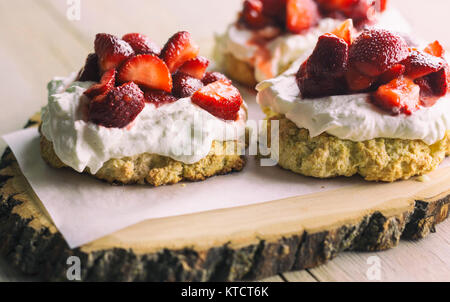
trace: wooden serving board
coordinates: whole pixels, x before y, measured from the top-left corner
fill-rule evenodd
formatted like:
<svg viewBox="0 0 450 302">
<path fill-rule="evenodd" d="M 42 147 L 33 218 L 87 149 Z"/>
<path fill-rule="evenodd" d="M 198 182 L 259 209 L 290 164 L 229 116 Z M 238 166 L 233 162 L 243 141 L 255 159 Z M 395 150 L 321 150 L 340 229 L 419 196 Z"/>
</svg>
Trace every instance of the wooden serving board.
<svg viewBox="0 0 450 302">
<path fill-rule="evenodd" d="M 315 267 L 332 259 L 340 252 L 345 250 L 366 251 L 377 251 L 395 247 L 400 239 L 420 239 L 435 230 L 435 225 L 447 218 L 450 199 L 450 167 L 443 168 L 429 174 L 430 180 L 425 182 L 410 180 L 387 184 L 377 184 L 369 183 L 315 194 L 248 206 L 145 221 L 75 249 L 71 250 L 52 222 L 44 207 L 32 190 L 23 176 L 11 151 L 7 149 L 3 155 L 0 164 L 0 252 L 11 263 L 27 274 L 37 275 L 46 280 L 66 280 L 67 260 L 69 256 L 77 256 L 81 258 L 82 281 L 225 281 L 258 279 L 288 271 Z M 34 116 L 26 127 L 36 126 L 39 118 Z"/>
</svg>

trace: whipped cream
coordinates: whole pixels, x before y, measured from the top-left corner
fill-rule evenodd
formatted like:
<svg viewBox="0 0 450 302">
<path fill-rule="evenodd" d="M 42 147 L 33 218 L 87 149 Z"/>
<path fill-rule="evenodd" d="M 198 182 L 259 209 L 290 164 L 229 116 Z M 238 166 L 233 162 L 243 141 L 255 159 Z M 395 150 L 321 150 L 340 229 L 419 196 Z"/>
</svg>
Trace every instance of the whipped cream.
<svg viewBox="0 0 450 302">
<path fill-rule="evenodd" d="M 271 74 L 266 71 L 266 68 L 262 68 L 256 64 L 254 62 L 258 49 L 257 45 L 250 43 L 253 37 L 253 31 L 242 27 L 238 27 L 236 23 L 230 25 L 224 34 L 216 37 L 216 45 L 214 57 L 217 63 L 221 66 L 224 54 L 229 53 L 238 59 L 251 64 L 255 69 L 255 77 L 258 82 L 271 78 L 279 74 L 285 70 L 299 57 L 307 53 L 311 53 L 317 42 L 318 37 L 323 34 L 332 31 L 342 24 L 343 20 L 328 18 L 323 18 L 317 26 L 311 29 L 304 34 L 298 35 L 286 33 L 269 42 L 266 47 L 270 54 L 271 60 L 270 64 Z M 384 13 L 380 15 L 377 23 L 374 27 L 388 28 L 391 30 L 406 33 L 411 31 L 409 24 L 396 9 L 388 8 Z"/>
<path fill-rule="evenodd" d="M 73 82 L 76 74 L 66 78 L 55 78 L 48 85 L 49 98 L 47 106 L 42 108 L 42 133 L 49 140 L 53 142 L 55 152 L 62 162 L 79 172 L 83 172 L 87 166 L 92 174 L 97 172 L 105 162 L 111 159 L 132 156 L 144 153 L 157 154 L 169 157 L 187 164 L 195 163 L 208 155 L 213 141 L 241 140 L 245 132 L 246 114 L 245 109 L 241 107 L 240 118 L 236 121 L 225 121 L 218 118 L 192 103 L 190 98 L 184 98 L 170 104 L 164 105 L 158 108 L 151 104 L 147 104 L 143 110 L 130 125 L 124 128 L 108 128 L 94 124 L 86 120 L 87 105 L 89 101 L 83 94 L 94 82 Z"/>
<path fill-rule="evenodd" d="M 448 95 L 439 99 L 436 104 L 430 107 L 422 107 L 411 115 L 402 114 L 394 116 L 380 109 L 369 101 L 369 93 L 333 96 L 311 99 L 305 99 L 301 98 L 295 75 L 301 64 L 308 56 L 304 56 L 297 61 L 282 75 L 273 79 L 261 82 L 256 88 L 258 90 L 257 101 L 262 108 L 268 108 L 274 112 L 283 114 L 300 128 L 307 128 L 312 138 L 325 132 L 341 139 L 356 141 L 363 141 L 378 138 L 393 138 L 414 140 L 418 139 L 430 145 L 444 138 L 446 131 L 450 129 L 450 96 Z"/>
</svg>

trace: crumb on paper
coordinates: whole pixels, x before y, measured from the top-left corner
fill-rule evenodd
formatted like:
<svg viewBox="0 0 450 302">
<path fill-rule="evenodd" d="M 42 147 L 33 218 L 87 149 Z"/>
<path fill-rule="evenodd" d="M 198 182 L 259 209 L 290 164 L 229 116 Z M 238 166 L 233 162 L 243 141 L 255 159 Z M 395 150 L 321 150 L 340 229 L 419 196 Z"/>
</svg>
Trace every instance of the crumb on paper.
<svg viewBox="0 0 450 302">
<path fill-rule="evenodd" d="M 181 184 L 181 188 L 182 186 L 183 188 L 186 187 L 186 184 L 182 183 L 184 184 Z"/>
<path fill-rule="evenodd" d="M 431 178 L 427 175 L 422 175 L 415 178 L 415 180 L 419 182 L 427 182 L 431 180 Z"/>
<path fill-rule="evenodd" d="M 324 187 L 326 186 L 321 186 L 322 189 L 326 188 Z"/>
</svg>

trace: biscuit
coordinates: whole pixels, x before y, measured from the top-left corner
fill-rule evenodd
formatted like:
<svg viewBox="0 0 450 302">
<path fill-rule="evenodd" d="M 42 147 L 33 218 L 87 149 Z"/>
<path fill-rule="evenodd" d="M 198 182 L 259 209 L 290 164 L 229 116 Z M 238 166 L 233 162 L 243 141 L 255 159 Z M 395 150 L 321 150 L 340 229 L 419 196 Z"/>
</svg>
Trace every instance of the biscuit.
<svg viewBox="0 0 450 302">
<path fill-rule="evenodd" d="M 159 186 L 169 184 L 174 184 L 184 180 L 195 181 L 199 181 L 215 175 L 219 175 L 242 170 L 245 164 L 245 158 L 238 154 L 235 141 L 222 142 L 214 141 L 209 154 L 198 162 L 193 164 L 187 164 L 161 155 L 145 153 L 134 156 L 108 160 L 97 173 L 93 176 L 99 179 L 116 184 L 149 184 L 155 186 Z M 57 168 L 69 168 L 58 157 L 55 152 L 53 147 L 53 143 L 41 135 L 40 145 L 42 158 L 51 166 Z M 84 172 L 92 175 L 87 167 Z"/>
<path fill-rule="evenodd" d="M 359 173 L 367 181 L 376 181 L 391 182 L 402 179 L 406 179 L 418 175 L 422 175 L 436 169 L 444 159 L 446 155 L 450 155 L 450 131 L 447 131 L 446 137 L 432 145 L 428 145 L 420 140 L 412 140 L 380 138 L 359 142 L 343 140 L 331 135 L 324 133 L 316 137 L 310 137 L 308 129 L 298 128 L 294 123 L 283 116 L 279 115 L 268 118 L 272 120 L 279 120 L 279 165 L 284 168 L 303 175 L 321 178 L 328 178 L 340 176 L 351 176 Z"/>
</svg>

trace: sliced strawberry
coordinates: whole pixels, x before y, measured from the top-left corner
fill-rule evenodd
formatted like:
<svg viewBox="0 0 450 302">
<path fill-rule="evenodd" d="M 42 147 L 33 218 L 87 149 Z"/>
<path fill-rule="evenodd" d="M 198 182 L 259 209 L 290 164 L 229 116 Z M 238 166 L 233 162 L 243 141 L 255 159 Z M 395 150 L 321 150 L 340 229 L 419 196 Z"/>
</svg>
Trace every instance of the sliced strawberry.
<svg viewBox="0 0 450 302">
<path fill-rule="evenodd" d="M 148 88 L 162 90 L 168 92 L 172 91 L 172 78 L 168 68 L 164 62 L 158 56 L 151 54 L 145 55 L 138 55 L 129 59 L 123 64 L 119 70 L 118 77 L 119 82 L 123 83 L 131 81 Z"/>
<path fill-rule="evenodd" d="M 171 94 L 168 93 L 164 91 L 158 90 L 146 90 L 144 94 L 144 98 L 146 103 L 150 103 L 155 105 L 157 107 L 177 101 L 177 98 Z"/>
<path fill-rule="evenodd" d="M 244 24 L 248 27 L 252 29 L 260 29 L 271 24 L 272 23 L 270 18 L 263 14 L 263 4 L 261 0 L 245 0 L 244 3 L 244 7 L 241 15 L 241 19 Z"/>
<path fill-rule="evenodd" d="M 231 85 L 232 83 L 232 81 L 227 77 L 223 74 L 219 72 L 206 72 L 204 77 L 203 77 L 202 81 L 204 85 L 207 85 L 214 82 L 219 81 L 219 80 Z"/>
<path fill-rule="evenodd" d="M 204 77 L 206 70 L 207 69 L 209 65 L 209 61 L 206 57 L 199 56 L 197 57 L 185 62 L 179 69 L 179 72 L 181 72 L 189 75 L 193 77 L 198 79 L 202 79 Z"/>
<path fill-rule="evenodd" d="M 192 102 L 199 106 L 213 115 L 224 120 L 236 120 L 238 117 L 238 113 L 243 102 L 241 95 L 238 89 L 231 85 L 221 81 L 217 81 L 206 86 L 194 93 L 192 97 Z"/>
<path fill-rule="evenodd" d="M 117 72 L 116 69 L 111 69 L 103 74 L 99 84 L 95 84 L 83 93 L 90 98 L 93 98 L 97 96 L 108 92 L 115 87 L 116 77 Z"/>
<path fill-rule="evenodd" d="M 113 35 L 101 33 L 96 35 L 95 44 L 95 51 L 99 58 L 99 66 L 102 73 L 113 68 L 117 68 L 120 64 L 128 58 L 135 54 L 130 45 L 126 42 Z"/>
<path fill-rule="evenodd" d="M 340 38 L 341 38 L 347 42 L 347 44 L 351 45 L 354 39 L 354 36 L 356 32 L 354 28 L 352 19 L 348 19 L 342 23 L 339 27 L 335 29 L 332 33 Z"/>
<path fill-rule="evenodd" d="M 348 87 L 351 92 L 360 92 L 365 91 L 370 88 L 375 81 L 375 78 L 367 76 L 362 74 L 357 70 L 353 68 L 349 68 L 345 75 L 346 79 L 346 82 Z"/>
<path fill-rule="evenodd" d="M 424 50 L 427 53 L 436 57 L 443 57 L 445 53 L 444 47 L 437 41 L 434 42 L 429 44 Z"/>
<path fill-rule="evenodd" d="M 307 73 L 311 76 L 328 78 L 329 77 L 342 77 L 347 69 L 348 59 L 348 45 L 345 40 L 342 39 L 333 34 L 325 34 L 320 36 L 313 52 L 309 58 L 306 68 L 307 68 Z"/>
<path fill-rule="evenodd" d="M 401 62 L 409 56 L 409 50 L 406 41 L 400 36 L 392 32 L 382 29 L 370 29 L 362 32 L 350 47 L 349 54 L 349 64 L 354 67 L 363 74 L 372 77 L 376 77 L 388 70 L 394 65 Z"/>
<path fill-rule="evenodd" d="M 122 39 L 123 40 L 129 44 L 133 49 L 136 55 L 137 54 L 154 54 L 159 55 L 161 51 L 161 48 L 149 38 L 147 36 L 137 33 L 130 33 L 123 36 Z"/>
<path fill-rule="evenodd" d="M 345 81 L 340 78 L 333 78 L 313 77 L 306 76 L 297 78 L 297 83 L 303 98 L 315 98 L 332 95 L 337 95 L 345 93 Z"/>
<path fill-rule="evenodd" d="M 399 77 L 405 73 L 406 69 L 406 68 L 404 65 L 400 64 L 396 64 L 387 71 L 382 74 L 378 79 L 378 83 L 382 84 L 386 84 Z"/>
<path fill-rule="evenodd" d="M 269 17 L 274 18 L 280 21 L 284 22 L 286 17 L 286 6 L 287 0 L 262 0 L 263 6 L 263 14 Z"/>
<path fill-rule="evenodd" d="M 413 79 L 416 79 L 438 71 L 445 66 L 445 61 L 442 59 L 426 53 L 415 50 L 412 50 L 409 55 L 402 63 L 406 68 L 405 75 Z"/>
<path fill-rule="evenodd" d="M 380 86 L 376 92 L 372 93 L 372 99 L 374 103 L 383 109 L 394 114 L 398 114 L 403 113 L 409 115 L 418 110 L 420 103 L 420 87 L 411 80 L 404 77 L 400 77 L 387 84 Z"/>
<path fill-rule="evenodd" d="M 434 105 L 440 97 L 436 96 L 433 91 L 429 77 L 424 77 L 422 78 L 417 79 L 414 81 L 420 88 L 420 97 L 421 105 L 425 107 L 430 107 Z"/>
<path fill-rule="evenodd" d="M 172 94 L 177 97 L 180 98 L 190 97 L 192 95 L 198 90 L 202 88 L 204 86 L 201 80 L 180 72 L 177 72 L 177 73 L 173 75 L 173 89 Z"/>
<path fill-rule="evenodd" d="M 173 35 L 168 41 L 165 45 L 161 52 L 161 57 L 166 63 L 171 73 L 173 73 L 187 61 L 196 57 L 199 52 L 199 48 L 197 44 L 195 44 L 191 37 L 190 33 L 185 31 L 181 31 Z"/>
<path fill-rule="evenodd" d="M 346 11 L 350 9 L 361 0 L 316 0 L 316 1 L 320 6 L 323 9 L 329 11 L 339 10 L 342 11 Z"/>
<path fill-rule="evenodd" d="M 313 0 L 287 0 L 286 11 L 286 24 L 287 30 L 291 32 L 296 34 L 301 33 L 306 30 L 318 23 L 320 17 L 317 5 Z"/>
<path fill-rule="evenodd" d="M 425 77 L 429 82 L 433 92 L 435 96 L 441 97 L 446 95 L 450 88 L 449 81 L 450 76 L 448 75 L 450 74 L 448 65 L 446 65 L 446 66 L 437 72 L 431 74 Z"/>
<path fill-rule="evenodd" d="M 133 121 L 137 116 L 145 107 L 144 94 L 136 84 L 130 82 L 113 89 L 106 94 L 101 95 L 95 98 L 90 104 L 89 109 L 88 117 L 91 122 L 109 128 L 123 128 Z"/>
<path fill-rule="evenodd" d="M 376 1 L 377 3 L 377 10 L 380 12 L 384 12 L 386 10 L 387 6 L 387 0 L 380 0 Z"/>
<path fill-rule="evenodd" d="M 84 66 L 80 71 L 77 76 L 77 81 L 87 81 L 98 82 L 100 79 L 100 72 L 98 62 L 98 58 L 97 54 L 93 53 L 90 53 L 87 58 Z"/>
</svg>

